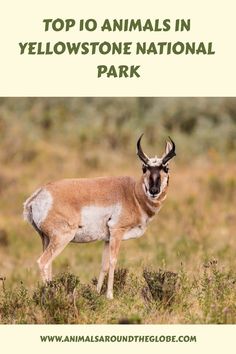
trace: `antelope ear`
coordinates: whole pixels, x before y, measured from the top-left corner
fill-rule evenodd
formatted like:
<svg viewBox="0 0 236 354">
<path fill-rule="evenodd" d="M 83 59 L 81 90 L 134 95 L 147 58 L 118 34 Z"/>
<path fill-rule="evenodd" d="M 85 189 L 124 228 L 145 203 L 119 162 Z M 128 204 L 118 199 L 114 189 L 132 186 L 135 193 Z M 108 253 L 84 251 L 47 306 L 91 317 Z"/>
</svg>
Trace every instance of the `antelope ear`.
<svg viewBox="0 0 236 354">
<path fill-rule="evenodd" d="M 170 142 L 168 141 L 166 141 L 165 152 L 163 155 L 163 157 L 169 153 L 172 148 L 172 146 Z"/>
</svg>

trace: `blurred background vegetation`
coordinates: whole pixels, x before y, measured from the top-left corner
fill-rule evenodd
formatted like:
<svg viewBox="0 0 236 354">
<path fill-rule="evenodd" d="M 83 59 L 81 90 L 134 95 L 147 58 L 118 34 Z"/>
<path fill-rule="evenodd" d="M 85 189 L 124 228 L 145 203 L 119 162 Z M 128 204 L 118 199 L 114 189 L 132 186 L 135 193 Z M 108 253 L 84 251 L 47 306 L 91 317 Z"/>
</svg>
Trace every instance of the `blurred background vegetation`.
<svg viewBox="0 0 236 354">
<path fill-rule="evenodd" d="M 119 260 L 120 265 L 135 271 L 135 276 L 142 276 L 143 268 L 150 265 L 156 269 L 160 267 L 175 272 L 184 271 L 191 280 L 204 273 L 204 264 L 216 258 L 218 266 L 235 275 L 236 223 L 235 207 L 236 195 L 236 98 L 0 98 L 0 277 L 6 277 L 8 286 L 14 288 L 21 280 L 31 290 L 39 279 L 36 261 L 41 252 L 41 242 L 35 231 L 22 220 L 22 203 L 37 187 L 48 181 L 69 177 L 90 177 L 106 175 L 131 175 L 137 178 L 141 175 L 140 163 L 135 153 L 137 137 L 144 131 L 143 145 L 144 151 L 149 155 L 159 155 L 163 153 L 165 139 L 170 135 L 177 145 L 177 156 L 171 163 L 171 180 L 169 194 L 164 206 L 159 215 L 154 219 L 143 238 L 123 243 Z M 69 270 L 86 282 L 97 274 L 101 259 L 102 243 L 96 243 L 85 245 L 69 245 L 55 262 L 54 273 Z M 194 314 L 179 311 L 168 315 L 157 312 L 141 321 L 154 323 L 161 322 L 216 322 L 215 318 L 222 315 L 230 296 L 227 292 L 225 299 L 210 318 L 212 307 L 201 309 L 201 298 L 196 305 L 196 294 L 187 299 L 195 310 Z M 235 293 L 235 286 L 232 280 L 232 306 L 229 310 L 231 322 L 236 322 Z M 128 311 L 136 317 L 136 310 L 128 309 L 123 305 L 124 313 Z M 209 297 L 206 303 L 214 302 L 218 306 L 217 298 Z M 94 322 L 103 321 L 102 317 L 97 317 Z M 117 312 L 122 310 L 117 303 Z M 109 321 L 109 313 L 104 321 Z"/>
<path fill-rule="evenodd" d="M 38 142 L 46 141 L 51 144 L 60 144 L 77 149 L 81 159 L 81 153 L 94 146 L 107 150 L 133 152 L 135 141 L 141 132 L 145 132 L 146 144 L 150 145 L 156 151 L 163 139 L 169 134 L 174 135 L 181 156 L 188 159 L 194 154 L 206 154 L 211 150 L 221 154 L 232 152 L 236 144 L 236 103 L 235 98 L 102 98 L 0 98 L 0 132 L 1 144 L 9 149 L 3 161 L 7 162 L 13 159 L 17 161 L 22 160 L 31 162 L 35 159 L 40 151 Z"/>
</svg>

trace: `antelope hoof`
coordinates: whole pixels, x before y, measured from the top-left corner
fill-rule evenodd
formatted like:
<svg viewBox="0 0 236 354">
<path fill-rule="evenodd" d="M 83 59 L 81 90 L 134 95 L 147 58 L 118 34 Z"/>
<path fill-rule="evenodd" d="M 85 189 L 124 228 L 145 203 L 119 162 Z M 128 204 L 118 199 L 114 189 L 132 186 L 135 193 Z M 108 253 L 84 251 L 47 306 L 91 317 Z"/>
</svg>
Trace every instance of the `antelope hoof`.
<svg viewBox="0 0 236 354">
<path fill-rule="evenodd" d="M 108 292 L 107 295 L 107 299 L 112 300 L 113 298 L 113 293 L 112 292 Z"/>
</svg>

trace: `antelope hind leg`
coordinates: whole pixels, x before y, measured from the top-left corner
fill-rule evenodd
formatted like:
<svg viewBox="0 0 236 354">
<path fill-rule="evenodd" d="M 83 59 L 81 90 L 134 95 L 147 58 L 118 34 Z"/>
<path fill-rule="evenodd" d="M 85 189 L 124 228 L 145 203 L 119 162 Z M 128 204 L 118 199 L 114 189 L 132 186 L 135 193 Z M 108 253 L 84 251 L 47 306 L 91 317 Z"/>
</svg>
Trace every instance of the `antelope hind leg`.
<svg viewBox="0 0 236 354">
<path fill-rule="evenodd" d="M 48 246 L 50 241 L 48 236 L 46 234 L 42 233 L 41 237 L 42 241 L 43 251 L 44 252 Z M 52 264 L 49 264 L 48 268 L 48 272 L 47 276 L 50 281 L 52 278 Z"/>
<path fill-rule="evenodd" d="M 52 262 L 62 251 L 66 246 L 73 238 L 75 234 L 75 230 L 68 232 L 62 236 L 55 236 L 50 240 L 48 245 L 41 256 L 37 261 L 43 281 L 46 282 L 51 280 L 52 278 L 52 274 L 51 270 Z"/>
</svg>

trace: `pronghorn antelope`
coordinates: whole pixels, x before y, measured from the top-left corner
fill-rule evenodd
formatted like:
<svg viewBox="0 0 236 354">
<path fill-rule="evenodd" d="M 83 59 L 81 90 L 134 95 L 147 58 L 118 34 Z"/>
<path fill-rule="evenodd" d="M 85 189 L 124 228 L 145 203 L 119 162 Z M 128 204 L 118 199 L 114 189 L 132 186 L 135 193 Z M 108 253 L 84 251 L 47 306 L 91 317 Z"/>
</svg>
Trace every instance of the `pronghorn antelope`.
<svg viewBox="0 0 236 354">
<path fill-rule="evenodd" d="M 50 281 L 52 277 L 52 261 L 60 254 L 67 244 L 71 242 L 84 243 L 100 240 L 104 241 L 101 270 L 98 280 L 97 289 L 100 293 L 106 273 L 109 271 L 108 275 L 107 298 L 113 299 L 113 292 L 114 272 L 121 241 L 139 237 L 143 235 L 150 220 L 159 211 L 166 196 L 169 178 L 168 161 L 175 156 L 175 144 L 171 139 L 166 142 L 166 149 L 164 155 L 160 158 L 149 158 L 143 151 L 141 145 L 142 134 L 137 142 L 137 154 L 142 162 L 143 176 L 137 181 L 128 176 L 120 177 L 105 177 L 89 179 L 66 179 L 44 185 L 33 193 L 24 204 L 24 217 L 31 224 L 41 237 L 43 245 L 43 253 L 37 261 L 44 281 Z"/>
</svg>

